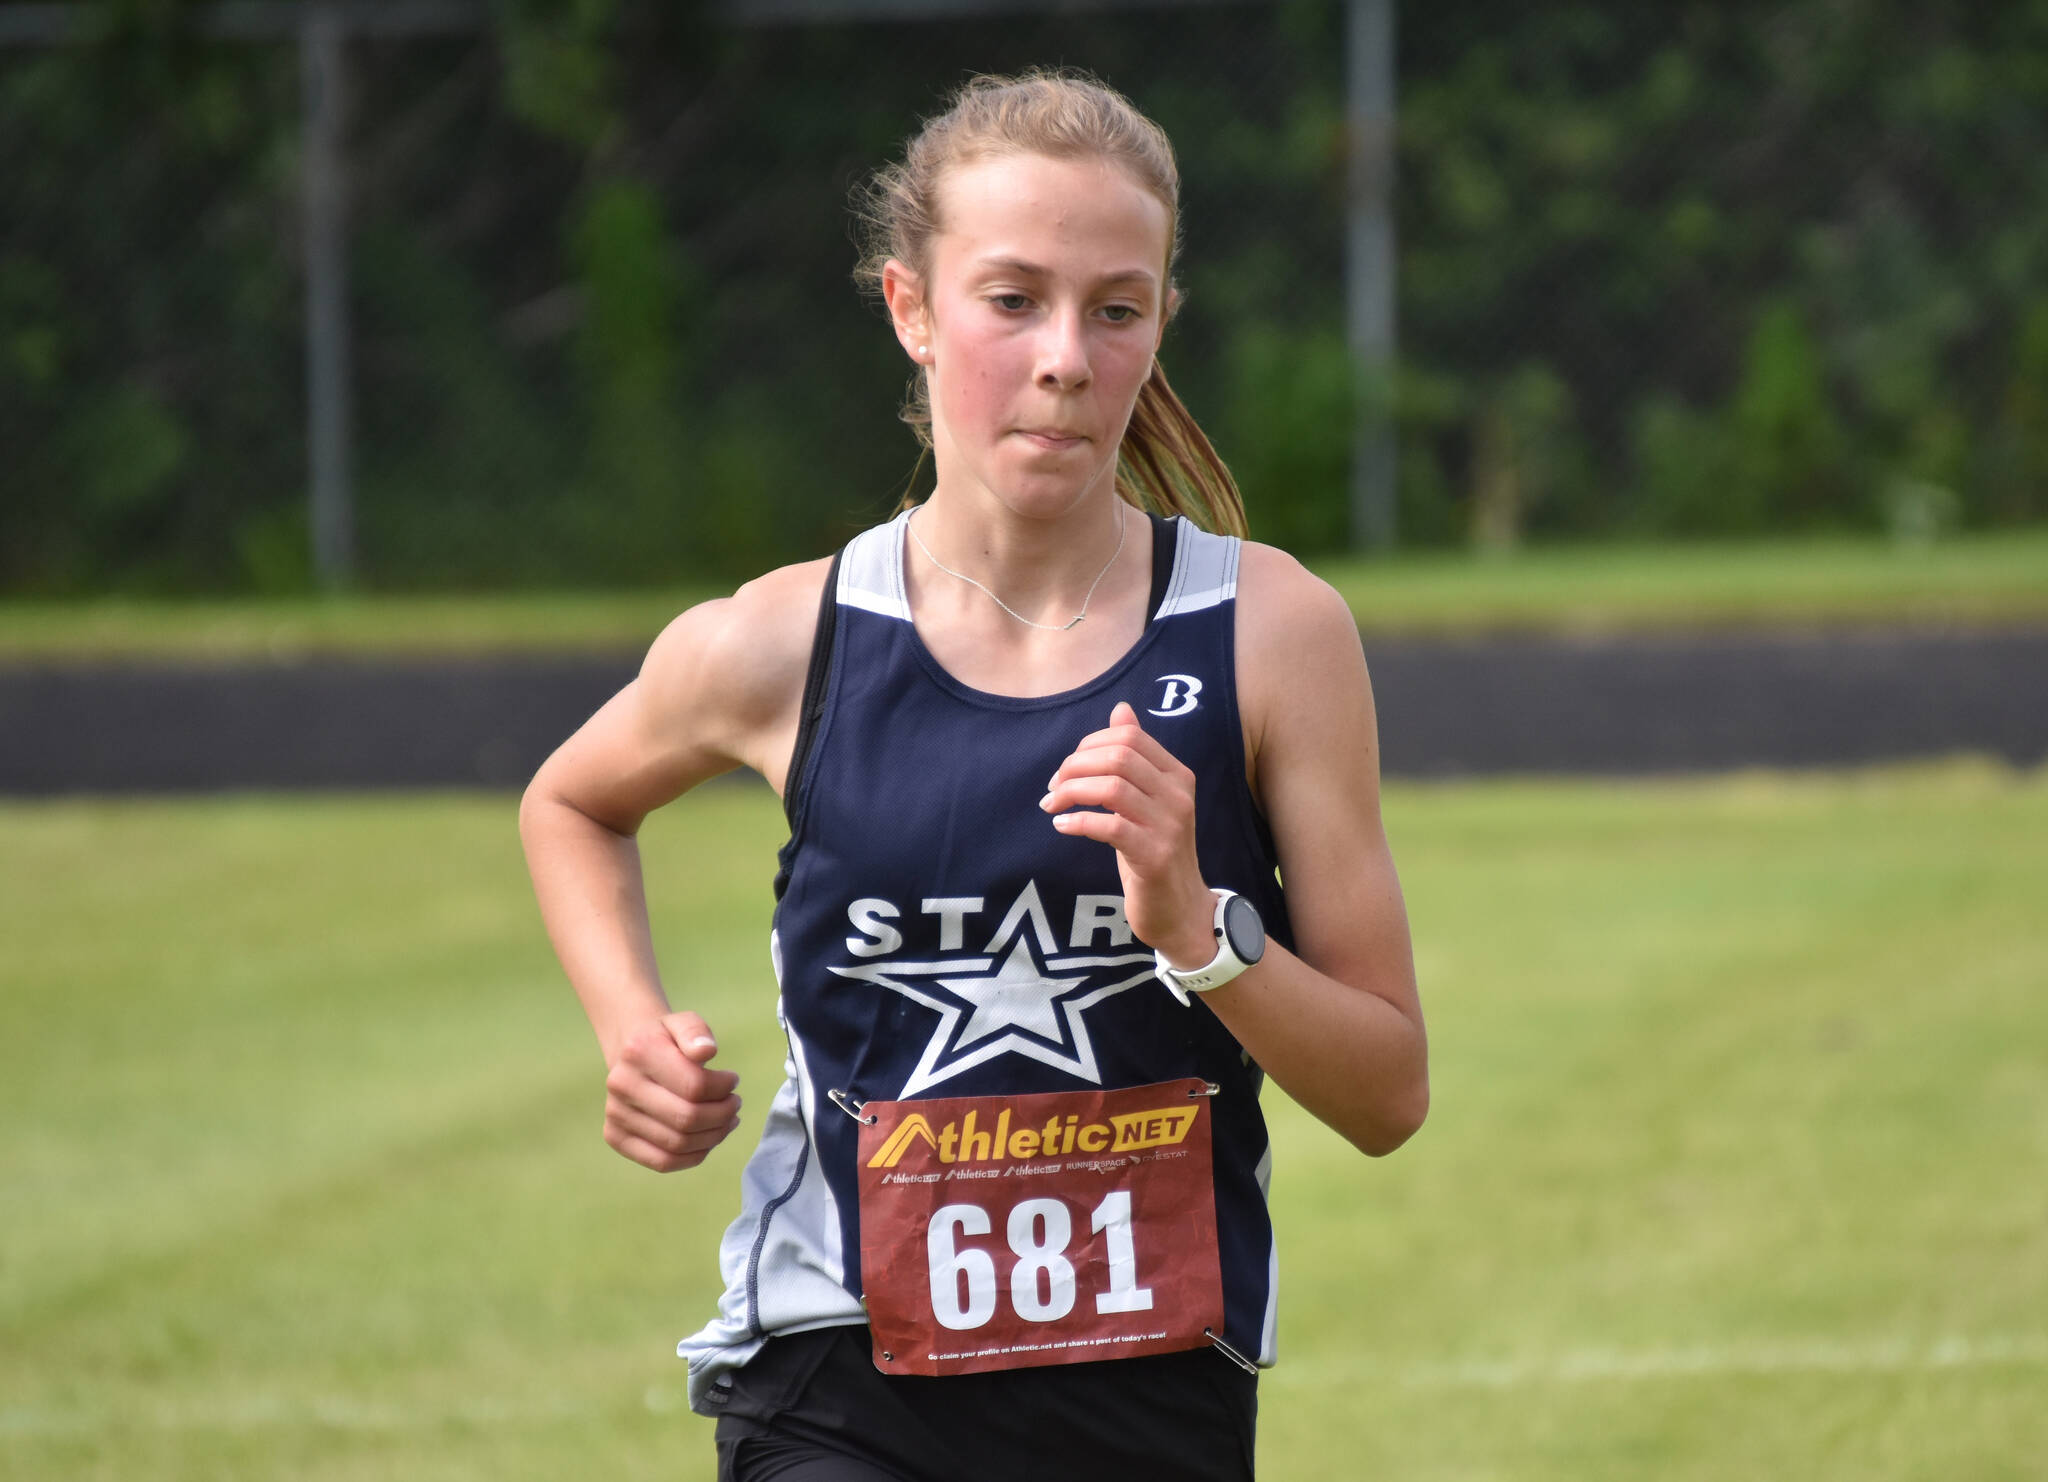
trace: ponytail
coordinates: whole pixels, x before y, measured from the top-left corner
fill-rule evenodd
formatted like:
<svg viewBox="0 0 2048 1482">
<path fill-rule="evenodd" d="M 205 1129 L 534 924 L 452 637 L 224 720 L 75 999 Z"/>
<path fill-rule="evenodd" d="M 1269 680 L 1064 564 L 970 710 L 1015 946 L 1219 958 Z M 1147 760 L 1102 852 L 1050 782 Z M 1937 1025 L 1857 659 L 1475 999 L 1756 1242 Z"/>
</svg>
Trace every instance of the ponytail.
<svg viewBox="0 0 2048 1482">
<path fill-rule="evenodd" d="M 1243 537 L 1249 533 L 1242 497 L 1233 477 L 1194 418 L 1170 386 L 1156 357 L 1147 380 L 1141 388 L 1120 449 L 1117 492 L 1136 507 L 1164 515 L 1183 515 L 1199 527 L 1218 533 Z"/>
</svg>

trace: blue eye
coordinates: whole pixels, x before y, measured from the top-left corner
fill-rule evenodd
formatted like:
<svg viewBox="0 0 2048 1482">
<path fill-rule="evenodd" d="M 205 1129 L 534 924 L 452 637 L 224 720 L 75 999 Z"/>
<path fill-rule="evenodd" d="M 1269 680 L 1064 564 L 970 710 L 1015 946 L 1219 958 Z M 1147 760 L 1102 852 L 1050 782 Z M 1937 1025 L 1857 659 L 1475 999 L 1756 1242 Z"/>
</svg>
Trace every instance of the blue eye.
<svg viewBox="0 0 2048 1482">
<path fill-rule="evenodd" d="M 1129 322 L 1139 317 L 1139 311 L 1134 307 L 1127 305 L 1110 305 L 1105 307 L 1104 313 L 1111 316 L 1111 322 L 1120 324 Z"/>
<path fill-rule="evenodd" d="M 993 296 L 990 301 L 1003 310 L 1010 312 L 1018 312 L 1028 307 L 1029 301 L 1023 294 L 1010 293 Z"/>
</svg>

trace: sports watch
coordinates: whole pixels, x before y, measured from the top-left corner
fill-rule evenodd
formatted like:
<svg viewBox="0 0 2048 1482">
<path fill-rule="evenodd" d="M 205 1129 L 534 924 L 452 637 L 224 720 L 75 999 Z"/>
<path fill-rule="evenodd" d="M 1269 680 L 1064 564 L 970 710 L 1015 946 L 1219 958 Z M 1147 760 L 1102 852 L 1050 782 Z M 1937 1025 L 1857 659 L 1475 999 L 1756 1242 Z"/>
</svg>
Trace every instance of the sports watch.
<svg viewBox="0 0 2048 1482">
<path fill-rule="evenodd" d="M 1184 971 L 1173 967 L 1162 952 L 1155 951 L 1155 973 L 1183 1005 L 1191 1005 L 1190 992 L 1204 992 L 1227 983 L 1263 957 L 1267 936 L 1257 908 L 1243 896 L 1225 889 L 1213 889 L 1217 902 L 1213 925 L 1218 948 L 1212 960 L 1202 968 Z"/>
</svg>

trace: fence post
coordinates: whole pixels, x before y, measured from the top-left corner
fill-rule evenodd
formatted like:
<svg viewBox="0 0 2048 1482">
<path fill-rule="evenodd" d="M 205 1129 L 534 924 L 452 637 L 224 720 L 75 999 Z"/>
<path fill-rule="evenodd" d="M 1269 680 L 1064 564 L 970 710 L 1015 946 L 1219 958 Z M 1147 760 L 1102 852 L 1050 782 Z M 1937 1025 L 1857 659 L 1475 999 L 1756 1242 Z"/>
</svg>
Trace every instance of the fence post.
<svg viewBox="0 0 2048 1482">
<path fill-rule="evenodd" d="M 344 156 L 347 101 L 343 21 L 336 6 L 323 0 L 299 11 L 303 133 L 303 246 L 306 287 L 306 341 L 309 424 L 310 522 L 314 571 L 321 586 L 332 589 L 347 586 L 354 577 L 354 539 L 350 459 L 351 398 L 350 333 L 347 304 L 346 166 Z"/>
<path fill-rule="evenodd" d="M 1348 155 L 1346 251 L 1347 335 L 1355 388 L 1350 500 L 1350 530 L 1354 549 L 1391 549 L 1396 539 L 1397 444 L 1393 424 L 1393 379 L 1396 346 L 1395 251 L 1392 198 L 1394 170 L 1394 0 L 1346 0 L 1346 100 Z"/>
</svg>

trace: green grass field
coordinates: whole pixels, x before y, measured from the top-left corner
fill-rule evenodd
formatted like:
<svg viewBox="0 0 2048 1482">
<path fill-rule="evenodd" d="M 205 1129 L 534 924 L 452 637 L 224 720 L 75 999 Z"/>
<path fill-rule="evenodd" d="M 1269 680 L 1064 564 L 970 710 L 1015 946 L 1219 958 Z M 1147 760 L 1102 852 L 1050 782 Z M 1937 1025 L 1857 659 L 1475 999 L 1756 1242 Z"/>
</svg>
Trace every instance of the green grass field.
<svg viewBox="0 0 2048 1482">
<path fill-rule="evenodd" d="M 1850 775 L 1629 784 L 1493 783 L 1391 789 L 1387 817 L 1409 898 L 1432 1037 L 1435 1107 L 1424 1132 L 1390 1160 L 1363 1159 L 1271 1091 L 1283 1281 L 1282 1363 L 1262 1385 L 1262 1475 L 1269 1479 L 1941 1479 L 2039 1478 L 2048 1437 L 2048 775 L 1961 764 Z M 673 1342 L 711 1310 L 716 1236 L 735 1208 L 740 1149 L 666 1180 L 624 1164 L 598 1140 L 602 1066 L 530 907 L 508 795 L 4 804 L 0 817 L 0 1477 L 28 1479 L 709 1479 L 709 1425 L 684 1412 Z M 778 814 L 766 792 L 733 786 L 691 798 L 651 820 L 644 843 L 673 996 L 708 1013 L 758 1106 L 779 1065 L 764 940 Z"/>
<path fill-rule="evenodd" d="M 1405 553 L 1386 560 L 1330 560 L 1315 568 L 1343 592 L 1367 633 L 1459 634 L 1505 630 L 1600 632 L 1643 629 L 1889 623 L 2007 625 L 2048 623 L 2048 529 L 1956 536 L 1924 548 L 1865 538 L 1655 545 L 1595 544 L 1533 549 L 1490 559 L 1463 552 Z M 310 653 L 480 652 L 496 649 L 642 651 L 671 616 L 717 591 L 702 587 L 638 593 L 453 596 L 368 595 L 324 598 L 164 601 L 112 598 L 58 602 L 0 601 L 0 661 L 166 657 L 194 660 L 289 658 Z"/>
</svg>

